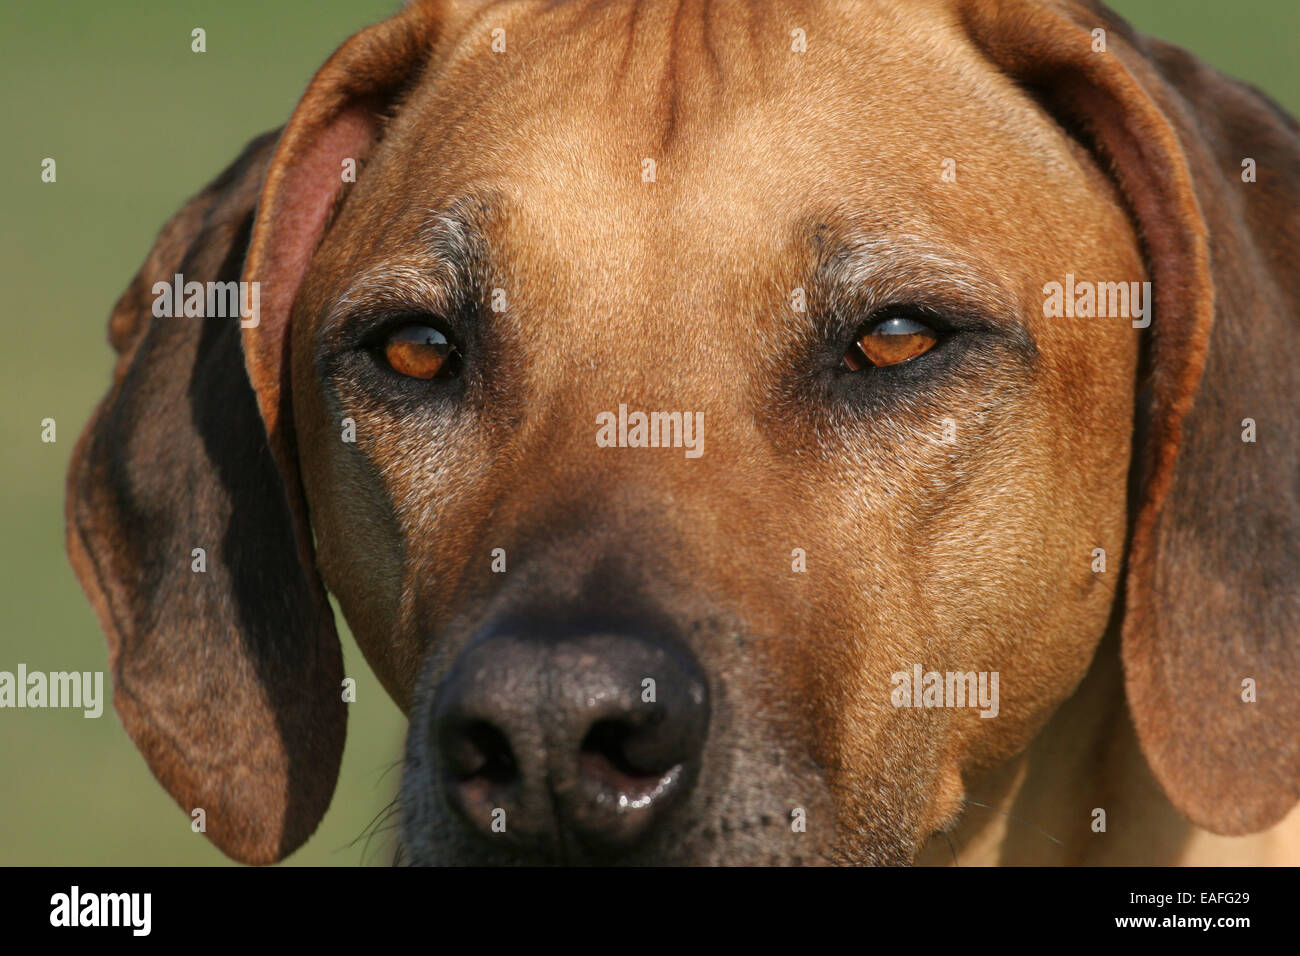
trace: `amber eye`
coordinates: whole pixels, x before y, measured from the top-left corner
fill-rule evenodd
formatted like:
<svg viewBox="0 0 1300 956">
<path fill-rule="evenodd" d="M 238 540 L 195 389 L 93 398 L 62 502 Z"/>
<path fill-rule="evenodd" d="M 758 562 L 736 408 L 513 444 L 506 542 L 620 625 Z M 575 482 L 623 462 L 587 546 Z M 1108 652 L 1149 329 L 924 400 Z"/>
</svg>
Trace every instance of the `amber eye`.
<svg viewBox="0 0 1300 956">
<path fill-rule="evenodd" d="M 932 328 L 914 319 L 898 316 L 885 319 L 873 326 L 852 345 L 843 357 L 843 366 L 854 372 L 869 366 L 880 367 L 894 365 L 913 359 L 931 349 L 938 341 L 938 333 Z"/>
<path fill-rule="evenodd" d="M 455 347 L 442 332 L 429 326 L 412 324 L 400 328 L 388 337 L 383 348 L 385 360 L 393 370 L 405 376 L 421 379 L 446 378 L 455 376 L 458 370 L 459 355 Z"/>
</svg>

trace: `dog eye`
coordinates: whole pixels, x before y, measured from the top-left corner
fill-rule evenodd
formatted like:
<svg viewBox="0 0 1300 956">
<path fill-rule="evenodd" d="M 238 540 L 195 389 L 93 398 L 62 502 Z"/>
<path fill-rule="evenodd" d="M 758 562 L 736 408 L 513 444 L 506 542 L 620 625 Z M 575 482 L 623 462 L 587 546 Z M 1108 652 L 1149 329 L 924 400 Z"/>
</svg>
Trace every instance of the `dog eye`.
<svg viewBox="0 0 1300 956">
<path fill-rule="evenodd" d="M 405 376 L 420 379 L 449 378 L 455 377 L 459 370 L 459 352 L 444 333 L 430 326 L 411 324 L 400 328 L 387 337 L 383 346 L 384 359 L 393 371 Z"/>
<path fill-rule="evenodd" d="M 916 319 L 903 316 L 891 316 L 874 324 L 852 344 L 843 356 L 842 367 L 854 372 L 869 367 L 881 367 L 899 364 L 918 357 L 933 348 L 939 340 L 939 335 L 933 328 Z"/>
</svg>

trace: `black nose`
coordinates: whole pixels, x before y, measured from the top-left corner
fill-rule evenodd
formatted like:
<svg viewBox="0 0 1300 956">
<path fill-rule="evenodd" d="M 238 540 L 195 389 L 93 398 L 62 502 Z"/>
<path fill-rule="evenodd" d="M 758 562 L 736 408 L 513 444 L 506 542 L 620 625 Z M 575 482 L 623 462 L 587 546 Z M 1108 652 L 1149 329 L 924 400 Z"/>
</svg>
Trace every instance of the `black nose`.
<svg viewBox="0 0 1300 956">
<path fill-rule="evenodd" d="M 708 684 L 690 652 L 672 644 L 603 628 L 594 633 L 560 637 L 514 632 L 477 639 L 461 654 L 441 688 L 434 707 L 433 741 L 447 799 L 471 828 L 520 849 L 554 854 L 574 838 L 588 854 L 625 850 L 670 813 L 696 779 L 709 719 Z"/>
</svg>

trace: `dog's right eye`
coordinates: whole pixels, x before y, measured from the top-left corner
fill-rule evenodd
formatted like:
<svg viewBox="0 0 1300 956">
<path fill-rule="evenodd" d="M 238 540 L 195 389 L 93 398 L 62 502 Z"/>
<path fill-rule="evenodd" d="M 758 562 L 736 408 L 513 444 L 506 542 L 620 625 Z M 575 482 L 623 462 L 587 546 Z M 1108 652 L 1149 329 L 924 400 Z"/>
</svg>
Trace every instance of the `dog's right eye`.
<svg viewBox="0 0 1300 956">
<path fill-rule="evenodd" d="M 442 331 L 427 325 L 411 324 L 400 327 L 385 339 L 382 350 L 385 361 L 392 370 L 404 376 L 420 379 L 453 378 L 460 372 L 460 352 Z"/>
</svg>

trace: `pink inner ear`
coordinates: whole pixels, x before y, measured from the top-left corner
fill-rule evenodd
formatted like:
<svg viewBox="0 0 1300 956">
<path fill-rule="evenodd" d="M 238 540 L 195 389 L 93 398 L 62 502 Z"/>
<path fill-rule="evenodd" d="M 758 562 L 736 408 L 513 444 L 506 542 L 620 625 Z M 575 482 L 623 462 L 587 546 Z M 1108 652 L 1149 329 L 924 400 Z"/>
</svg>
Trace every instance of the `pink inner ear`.
<svg viewBox="0 0 1300 956">
<path fill-rule="evenodd" d="M 283 401 L 287 400 L 288 352 L 290 310 L 320 240 L 332 205 L 342 186 L 343 159 L 361 160 L 378 134 L 378 116 L 364 105 L 353 103 L 342 108 L 328 123 L 296 122 L 287 129 L 279 145 L 263 189 L 242 280 L 259 283 L 260 308 L 256 326 L 244 327 L 242 334 L 246 365 L 275 454 L 286 473 L 292 473 L 292 464 L 285 460 L 282 435 Z"/>
</svg>

